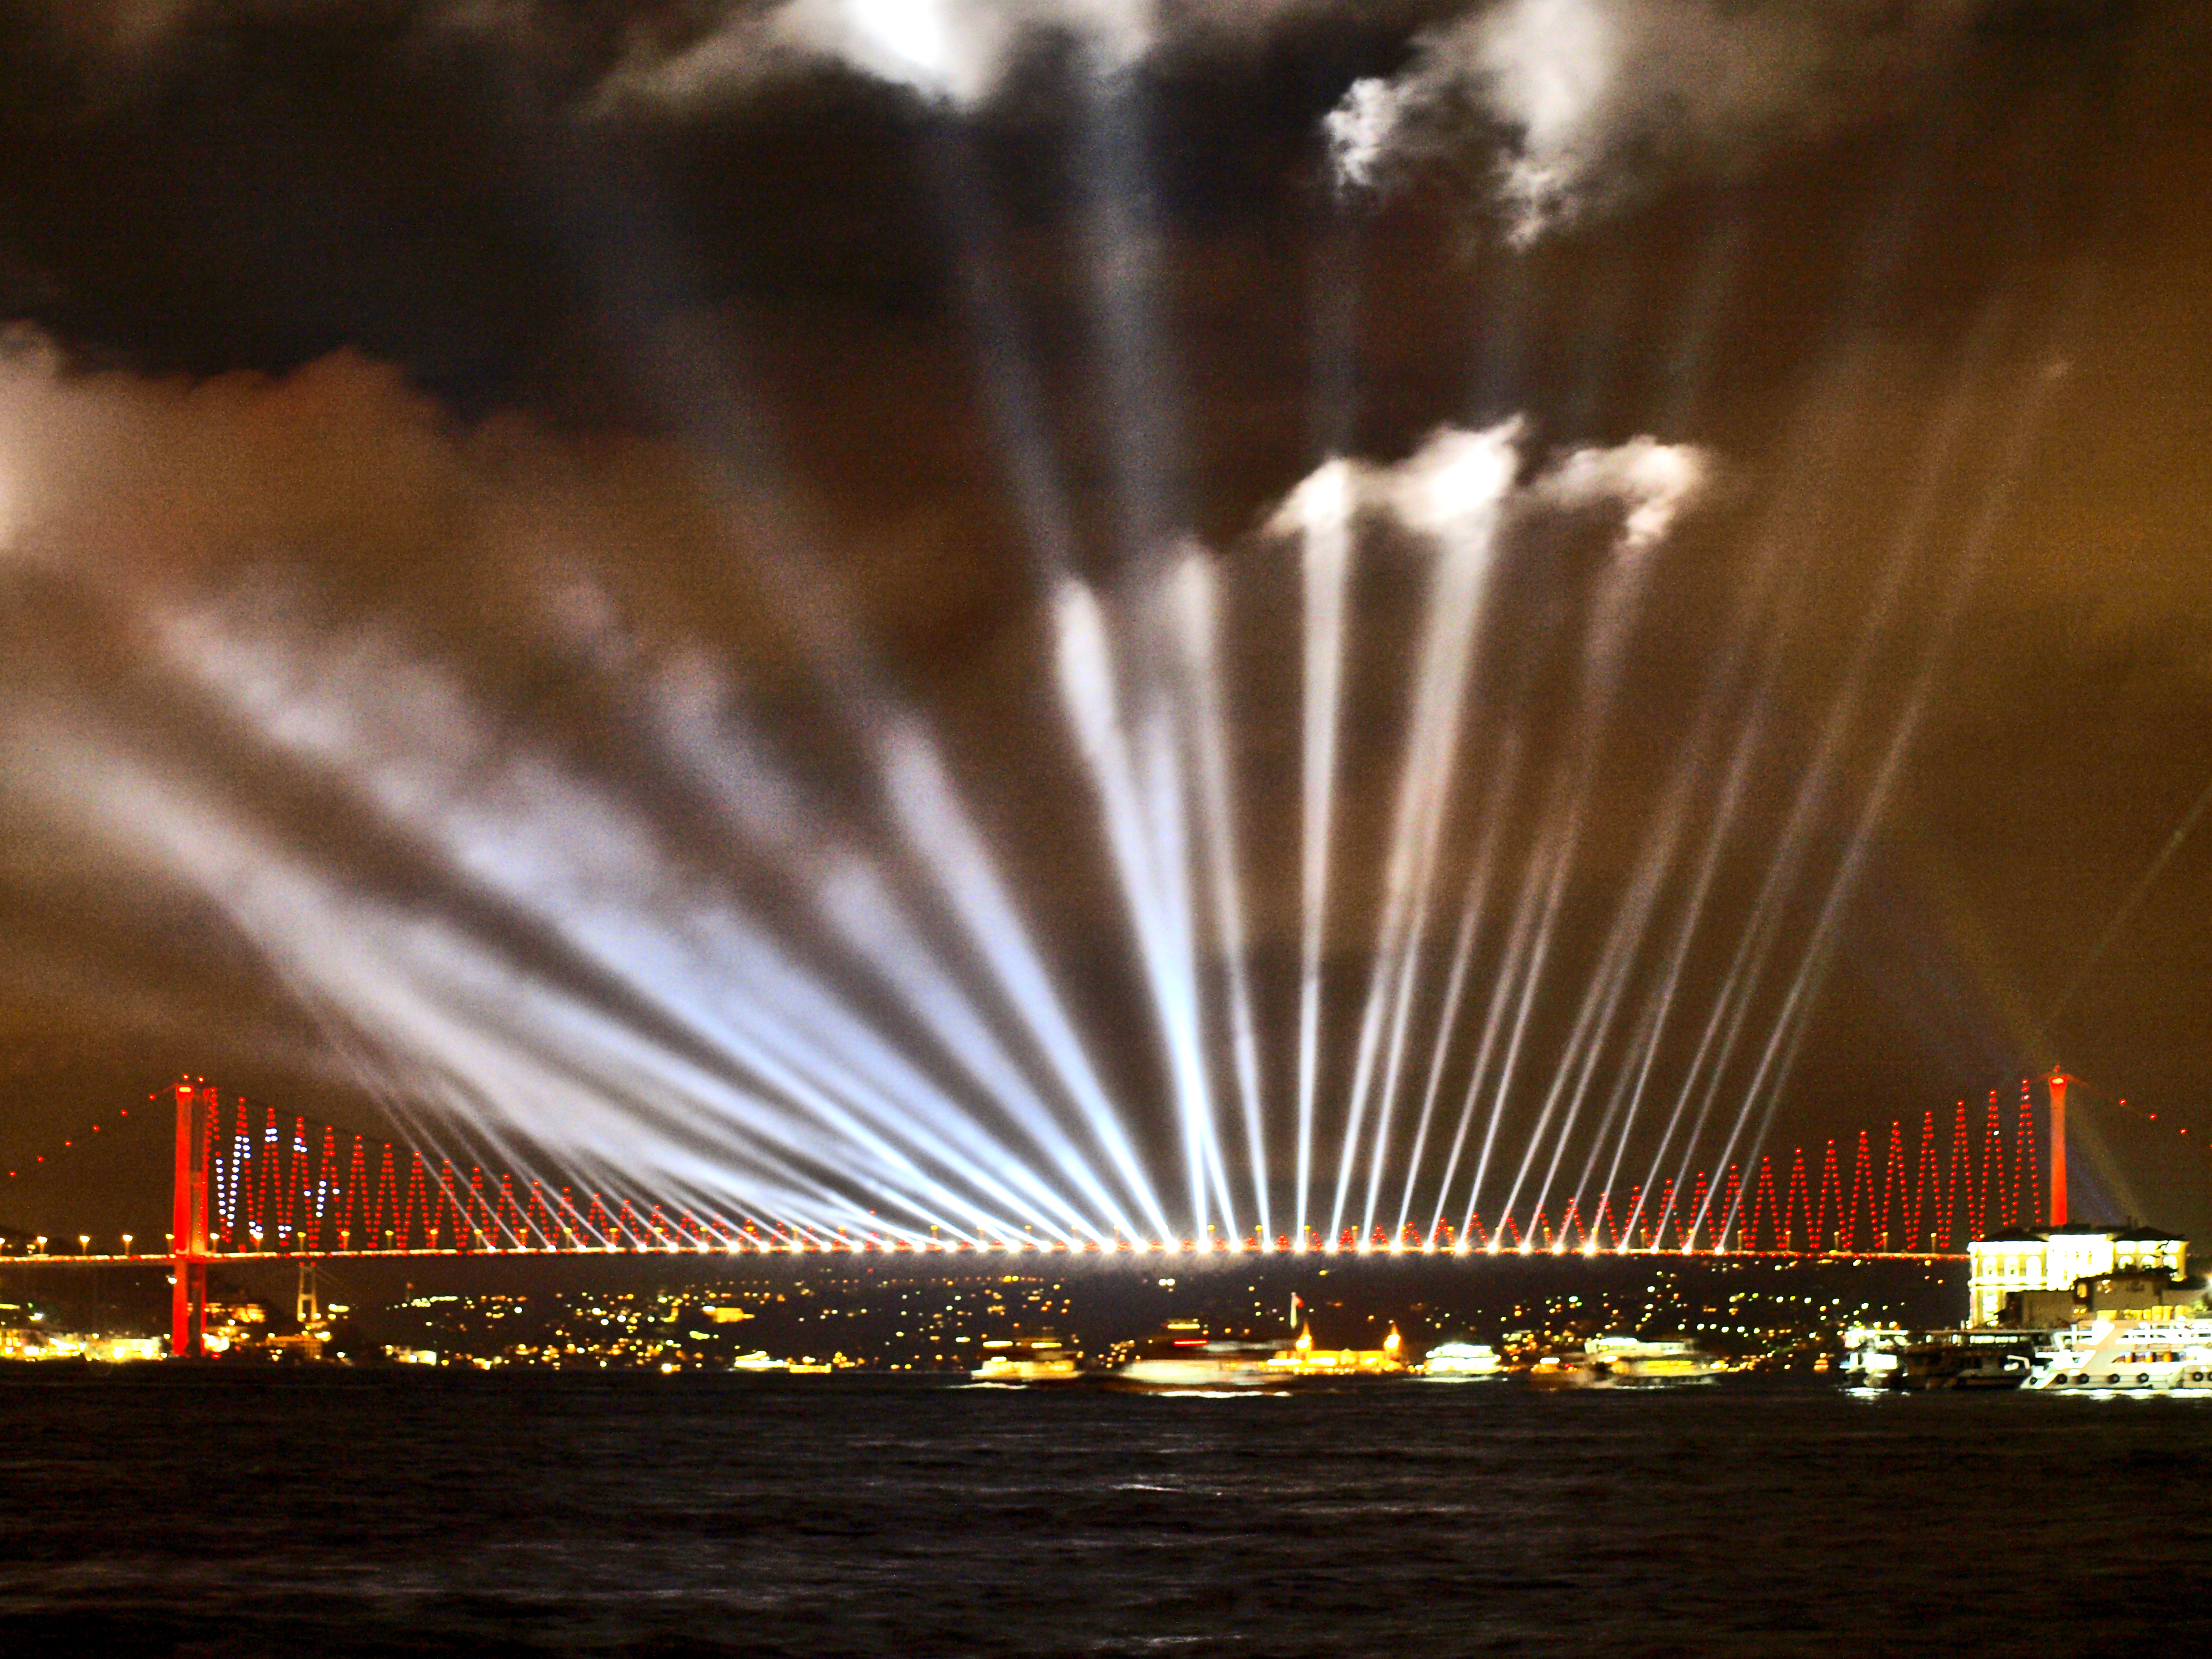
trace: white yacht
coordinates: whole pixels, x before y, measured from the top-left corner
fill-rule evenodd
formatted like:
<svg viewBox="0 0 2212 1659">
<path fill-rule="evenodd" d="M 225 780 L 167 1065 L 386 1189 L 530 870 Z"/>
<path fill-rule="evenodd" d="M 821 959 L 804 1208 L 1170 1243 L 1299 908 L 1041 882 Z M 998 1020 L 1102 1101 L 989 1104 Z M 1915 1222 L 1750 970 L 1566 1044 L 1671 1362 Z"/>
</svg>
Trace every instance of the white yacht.
<svg viewBox="0 0 2212 1659">
<path fill-rule="evenodd" d="M 2076 1394 L 2170 1394 L 2212 1395 L 2212 1320 L 2099 1321 L 2053 1334 L 2051 1346 L 2037 1352 L 2032 1371 L 2023 1385 L 2028 1390 Z"/>
</svg>

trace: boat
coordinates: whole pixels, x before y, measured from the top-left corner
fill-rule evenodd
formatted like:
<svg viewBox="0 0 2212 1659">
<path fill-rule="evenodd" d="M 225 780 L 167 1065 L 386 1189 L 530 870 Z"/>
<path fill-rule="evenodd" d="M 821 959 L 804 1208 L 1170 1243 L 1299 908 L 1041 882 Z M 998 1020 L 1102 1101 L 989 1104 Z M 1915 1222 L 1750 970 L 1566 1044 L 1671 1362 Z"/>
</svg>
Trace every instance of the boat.
<svg viewBox="0 0 2212 1659">
<path fill-rule="evenodd" d="M 2030 1376 L 2029 1356 L 2013 1348 L 1968 1346 L 1953 1342 L 1920 1342 L 1905 1346 L 1892 1375 L 1892 1386 L 1906 1389 L 1935 1391 L 2004 1389 L 2021 1387 Z"/>
<path fill-rule="evenodd" d="M 1134 1358 L 1115 1370 L 1108 1380 L 1112 1387 L 1141 1392 L 1217 1392 L 1276 1389 L 1291 1386 L 1295 1374 L 1269 1364 L 1279 1352 L 1273 1345 L 1212 1340 L 1203 1324 L 1193 1319 L 1170 1322 Z"/>
<path fill-rule="evenodd" d="M 2053 1334 L 2051 1346 L 2037 1353 L 2021 1387 L 2042 1393 L 2212 1395 L 2212 1320 L 2132 1321 L 2100 1321 Z"/>
<path fill-rule="evenodd" d="M 1844 1334 L 1844 1350 L 1840 1369 L 1844 1386 L 1858 1389 L 1887 1389 L 1896 1386 L 1902 1351 L 1911 1338 L 1903 1327 L 1881 1325 L 1850 1327 Z"/>
<path fill-rule="evenodd" d="M 1301 1326 L 1291 1343 L 1212 1340 L 1200 1321 L 1170 1321 L 1136 1357 L 1111 1374 L 1109 1385 L 1143 1391 L 1245 1390 L 1282 1389 L 1301 1384 L 1404 1375 L 1409 1370 L 1400 1332 L 1393 1323 L 1380 1346 L 1373 1349 L 1328 1349 L 1316 1346 L 1310 1322 Z"/>
<path fill-rule="evenodd" d="M 1543 1355 L 1519 1370 L 1517 1374 L 1528 1386 L 1548 1390 L 1612 1387 L 1614 1381 L 1607 1370 L 1589 1362 L 1581 1352 Z"/>
<path fill-rule="evenodd" d="M 1235 1352 L 1243 1345 L 1224 1343 L 1207 1347 L 1228 1352 L 1206 1352 L 1134 1359 L 1112 1374 L 1115 1385 L 1143 1392 L 1254 1391 L 1289 1388 L 1294 1378 L 1268 1366 L 1266 1356 Z"/>
<path fill-rule="evenodd" d="M 1978 1328 L 1911 1331 L 1892 1326 L 1855 1327 L 1846 1331 L 1840 1376 L 1845 1386 L 1858 1389 L 1898 1389 L 1917 1391 L 1988 1390 L 2017 1388 L 2027 1381 L 2040 1333 L 2002 1328 Z"/>
<path fill-rule="evenodd" d="M 1042 1336 L 1030 1339 L 988 1340 L 981 1345 L 987 1350 L 995 1350 L 969 1373 L 974 1380 L 981 1382 L 1022 1386 L 1076 1382 L 1083 1376 L 1079 1358 L 1054 1337 Z"/>
<path fill-rule="evenodd" d="M 1635 1383 L 1678 1382 L 1706 1380 L 1727 1370 L 1723 1361 L 1701 1352 L 1691 1342 L 1674 1340 L 1646 1340 L 1630 1335 L 1608 1334 L 1592 1338 L 1584 1347 L 1585 1362 L 1603 1370 L 1613 1382 Z"/>
<path fill-rule="evenodd" d="M 737 1372 L 751 1373 L 784 1372 L 789 1369 L 787 1362 L 773 1358 L 765 1351 L 757 1350 L 737 1356 L 731 1363 L 731 1370 Z"/>
<path fill-rule="evenodd" d="M 1417 1370 L 1425 1377 L 1455 1380 L 1500 1375 L 1505 1370 L 1504 1360 L 1489 1345 L 1462 1342 L 1448 1342 L 1430 1349 Z"/>
</svg>

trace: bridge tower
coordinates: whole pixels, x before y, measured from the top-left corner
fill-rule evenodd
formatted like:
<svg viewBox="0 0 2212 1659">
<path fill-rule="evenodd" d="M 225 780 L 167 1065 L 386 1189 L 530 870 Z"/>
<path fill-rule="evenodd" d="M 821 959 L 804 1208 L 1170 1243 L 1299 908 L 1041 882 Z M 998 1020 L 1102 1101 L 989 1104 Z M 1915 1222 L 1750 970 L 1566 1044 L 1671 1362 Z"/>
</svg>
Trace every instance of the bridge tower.
<svg viewBox="0 0 2212 1659">
<path fill-rule="evenodd" d="M 208 1253 L 208 1111 L 211 1109 L 212 1090 L 196 1089 L 188 1079 L 176 1085 L 177 1118 L 173 1198 L 172 1262 L 173 1283 L 171 1352 L 175 1357 L 201 1358 L 206 1294 L 206 1259 Z"/>
<path fill-rule="evenodd" d="M 298 1261 L 297 1268 L 295 1304 L 295 1320 L 303 1331 L 319 1322 L 321 1318 L 316 1261 L 313 1256 L 302 1255 Z"/>
<path fill-rule="evenodd" d="M 2051 1192 L 2049 1224 L 2054 1230 L 2067 1224 L 2067 1177 L 2064 1111 L 2067 1076 L 2056 1066 L 2049 1077 Z"/>
</svg>

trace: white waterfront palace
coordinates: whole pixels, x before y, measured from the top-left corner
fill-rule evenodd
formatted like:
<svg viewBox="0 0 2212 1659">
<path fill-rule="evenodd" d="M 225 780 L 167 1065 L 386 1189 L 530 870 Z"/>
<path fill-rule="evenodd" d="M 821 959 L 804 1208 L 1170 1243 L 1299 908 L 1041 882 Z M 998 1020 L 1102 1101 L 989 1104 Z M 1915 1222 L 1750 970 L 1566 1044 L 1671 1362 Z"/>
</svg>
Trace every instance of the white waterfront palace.
<svg viewBox="0 0 2212 1659">
<path fill-rule="evenodd" d="M 2122 1227 L 2090 1226 L 2075 1224 L 2042 1231 L 2010 1231 L 1970 1242 L 1970 1326 L 1997 1325 L 2005 1313 L 2008 1298 L 2018 1295 L 2027 1305 L 2030 1293 L 2074 1292 L 2081 1281 L 2103 1279 L 2116 1274 L 2142 1273 L 2179 1282 L 2186 1273 L 2187 1242 L 2172 1235 L 2133 1224 Z"/>
</svg>

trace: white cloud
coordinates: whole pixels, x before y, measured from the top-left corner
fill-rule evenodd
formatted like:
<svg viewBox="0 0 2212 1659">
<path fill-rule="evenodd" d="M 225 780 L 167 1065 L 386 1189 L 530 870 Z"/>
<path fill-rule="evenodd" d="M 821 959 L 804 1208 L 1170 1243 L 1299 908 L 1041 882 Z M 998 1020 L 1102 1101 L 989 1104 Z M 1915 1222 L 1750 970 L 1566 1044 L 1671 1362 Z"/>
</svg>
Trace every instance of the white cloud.
<svg viewBox="0 0 2212 1659">
<path fill-rule="evenodd" d="M 1693 446 L 1662 444 L 1648 436 L 1639 436 L 1622 445 L 1605 449 L 1586 448 L 1572 451 L 1554 464 L 1531 487 L 1532 498 L 1572 508 L 1616 503 L 1625 513 L 1620 547 L 1624 553 L 1641 552 L 1664 539 L 1681 510 L 1700 494 L 1711 480 L 1711 466 L 1707 453 Z"/>
<path fill-rule="evenodd" d="M 1151 6 L 1144 0 L 790 0 L 773 15 L 769 27 L 776 41 L 805 53 L 837 59 L 878 79 L 909 86 L 927 95 L 970 106 L 995 91 L 1024 38 L 1042 29 L 1062 29 L 1083 40 L 1109 64 L 1118 64 L 1138 57 L 1151 46 Z"/>
<path fill-rule="evenodd" d="M 987 101 L 999 91 L 1024 49 L 1042 37 L 1056 33 L 1080 42 L 1095 67 L 1109 71 L 1128 67 L 1166 40 L 1253 33 L 1287 12 L 1322 3 L 1323 0 L 775 0 L 774 3 L 726 4 L 709 32 L 678 45 L 642 33 L 600 94 L 602 107 L 647 107 L 682 113 L 744 95 L 767 82 L 829 61 L 964 109 Z"/>
<path fill-rule="evenodd" d="M 1376 183 L 1381 165 L 1391 151 L 1409 104 L 1418 95 L 1412 83 L 1367 77 L 1355 82 L 1335 108 L 1323 119 L 1340 184 L 1365 188 Z"/>
<path fill-rule="evenodd" d="M 1519 441 L 1522 424 L 1517 417 L 1479 432 L 1443 428 L 1402 464 L 1371 475 L 1368 499 L 1387 507 L 1409 529 L 1438 538 L 1492 520 L 1510 492 L 1520 465 Z"/>
<path fill-rule="evenodd" d="M 1626 555 L 1644 551 L 1666 538 L 1680 514 L 1709 486 L 1714 471 L 1711 455 L 1697 446 L 1666 444 L 1644 435 L 1611 447 L 1582 447 L 1566 452 L 1524 483 L 1524 422 L 1516 416 L 1481 430 L 1442 427 L 1404 460 L 1386 466 L 1334 459 L 1303 480 L 1271 517 L 1267 528 L 1275 534 L 1299 534 L 1324 523 L 1339 523 L 1355 508 L 1378 514 L 1425 538 L 1443 542 L 1483 537 L 1498 522 L 1530 513 L 1614 508 L 1622 514 L 1617 549 Z"/>
<path fill-rule="evenodd" d="M 1501 127 L 1509 137 L 1497 185 L 1516 240 L 1523 242 L 1622 192 L 1643 167 L 1674 162 L 1726 171 L 1779 143 L 1815 137 L 1875 116 L 1909 90 L 1916 74 L 1976 11 L 1982 0 L 1929 0 L 1904 7 L 1882 0 L 1499 0 L 1425 36 L 1413 63 L 1395 80 L 1358 82 L 1327 121 L 1340 181 L 1365 186 L 1425 156 L 1486 142 Z"/>
</svg>

